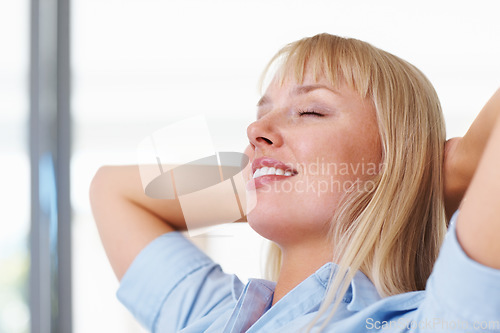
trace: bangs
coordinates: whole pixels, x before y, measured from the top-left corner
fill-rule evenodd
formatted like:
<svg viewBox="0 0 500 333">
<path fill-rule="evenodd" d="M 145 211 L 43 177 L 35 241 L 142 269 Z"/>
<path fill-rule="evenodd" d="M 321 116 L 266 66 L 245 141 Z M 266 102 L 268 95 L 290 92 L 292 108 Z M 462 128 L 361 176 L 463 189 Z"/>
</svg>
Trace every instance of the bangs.
<svg viewBox="0 0 500 333">
<path fill-rule="evenodd" d="M 345 84 L 359 94 L 363 98 L 368 96 L 371 92 L 374 79 L 376 75 L 374 68 L 369 59 L 373 61 L 376 49 L 370 45 L 355 39 L 338 37 L 325 34 L 321 34 L 310 38 L 306 38 L 289 44 L 282 48 L 271 60 L 265 69 L 260 82 L 261 92 L 265 82 L 265 87 L 273 79 L 268 76 L 273 74 L 281 87 L 286 79 L 293 79 L 302 85 L 306 72 L 310 73 L 315 81 L 324 78 L 335 88 Z"/>
</svg>

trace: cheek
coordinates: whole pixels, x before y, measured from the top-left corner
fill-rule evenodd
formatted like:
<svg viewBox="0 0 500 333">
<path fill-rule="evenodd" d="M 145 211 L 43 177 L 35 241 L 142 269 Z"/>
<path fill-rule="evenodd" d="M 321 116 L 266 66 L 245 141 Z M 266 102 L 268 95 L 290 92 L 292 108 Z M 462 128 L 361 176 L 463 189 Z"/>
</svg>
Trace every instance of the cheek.
<svg viewBox="0 0 500 333">
<path fill-rule="evenodd" d="M 355 181 L 363 181 L 371 179 L 374 175 L 378 173 L 381 160 L 381 149 L 378 134 L 374 135 L 358 135 L 360 131 L 338 131 L 322 138 L 318 138 L 314 140 L 314 144 L 308 143 L 301 143 L 300 148 L 301 165 L 305 165 L 305 171 L 307 180 L 316 182 L 316 186 L 323 195 L 328 193 L 327 197 L 335 203 L 339 200 L 339 195 L 348 190 Z"/>
<path fill-rule="evenodd" d="M 368 164 L 379 163 L 382 157 L 380 139 L 376 124 L 368 123 L 362 123 L 355 126 L 350 126 L 343 131 L 339 130 L 328 137 L 323 143 L 323 149 L 318 151 L 318 155 L 325 156 L 325 159 L 332 163 L 340 163 L 351 171 L 354 175 L 359 175 L 357 171 L 362 166 L 367 167 Z"/>
</svg>

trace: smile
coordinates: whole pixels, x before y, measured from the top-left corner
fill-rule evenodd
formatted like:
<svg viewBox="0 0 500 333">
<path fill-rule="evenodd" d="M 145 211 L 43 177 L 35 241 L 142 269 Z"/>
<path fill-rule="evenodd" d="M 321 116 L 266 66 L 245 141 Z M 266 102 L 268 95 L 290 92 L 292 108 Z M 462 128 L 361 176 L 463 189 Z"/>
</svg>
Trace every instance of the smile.
<svg viewBox="0 0 500 333">
<path fill-rule="evenodd" d="M 258 169 L 254 172 L 253 177 L 254 179 L 260 177 L 268 175 L 273 175 L 284 176 L 288 177 L 293 175 L 292 171 L 286 170 L 280 168 L 270 167 L 263 167 Z"/>
<path fill-rule="evenodd" d="M 293 177 L 299 173 L 290 165 L 270 157 L 261 157 L 254 160 L 252 164 L 253 178 L 248 181 L 247 186 L 247 190 L 254 190 L 272 182 L 277 181 L 283 180 L 289 177 Z"/>
</svg>

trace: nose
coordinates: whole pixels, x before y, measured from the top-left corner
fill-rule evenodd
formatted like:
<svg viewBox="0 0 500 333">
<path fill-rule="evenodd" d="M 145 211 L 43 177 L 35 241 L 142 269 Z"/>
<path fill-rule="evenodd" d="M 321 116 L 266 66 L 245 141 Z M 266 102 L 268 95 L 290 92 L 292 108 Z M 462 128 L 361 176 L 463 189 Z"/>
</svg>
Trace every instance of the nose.
<svg viewBox="0 0 500 333">
<path fill-rule="evenodd" d="M 247 129 L 247 135 L 252 146 L 256 148 L 264 149 L 268 148 L 275 148 L 280 147 L 283 143 L 283 137 L 281 131 L 275 119 L 269 114 L 257 120 L 250 124 Z"/>
</svg>

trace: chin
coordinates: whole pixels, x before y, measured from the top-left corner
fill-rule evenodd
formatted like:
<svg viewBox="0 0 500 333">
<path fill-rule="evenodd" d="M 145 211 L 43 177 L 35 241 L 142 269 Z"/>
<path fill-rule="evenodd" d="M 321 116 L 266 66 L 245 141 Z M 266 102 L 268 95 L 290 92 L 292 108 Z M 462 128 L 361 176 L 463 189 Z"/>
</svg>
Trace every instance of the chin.
<svg viewBox="0 0 500 333">
<path fill-rule="evenodd" d="M 292 214 L 284 214 L 284 212 L 278 213 L 275 209 L 274 214 L 268 210 L 259 210 L 257 208 L 250 212 L 247 216 L 248 223 L 253 230 L 263 237 L 278 244 L 283 245 L 288 244 L 291 242 L 296 242 L 304 235 L 304 231 L 296 224 L 297 220 L 293 218 Z"/>
<path fill-rule="evenodd" d="M 277 242 L 280 235 L 280 230 L 282 234 L 284 227 L 284 222 L 272 217 L 269 214 L 253 211 L 247 215 L 248 224 L 253 230 L 263 237 L 269 240 Z"/>
</svg>

